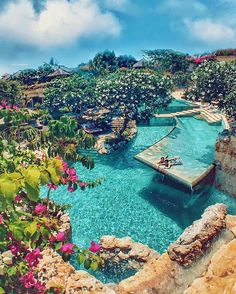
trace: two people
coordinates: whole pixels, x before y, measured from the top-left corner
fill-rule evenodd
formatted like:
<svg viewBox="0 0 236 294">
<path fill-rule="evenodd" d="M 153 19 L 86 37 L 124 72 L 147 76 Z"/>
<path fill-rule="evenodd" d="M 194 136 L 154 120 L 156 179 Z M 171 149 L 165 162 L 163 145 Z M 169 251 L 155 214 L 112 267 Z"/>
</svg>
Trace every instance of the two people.
<svg viewBox="0 0 236 294">
<path fill-rule="evenodd" d="M 165 166 L 163 167 L 168 169 L 172 167 L 170 166 L 178 165 L 182 165 L 182 161 L 181 161 L 180 157 L 174 157 L 169 159 L 167 155 L 166 157 L 161 157 L 158 163 L 157 164 L 158 166 L 163 165 Z"/>
</svg>

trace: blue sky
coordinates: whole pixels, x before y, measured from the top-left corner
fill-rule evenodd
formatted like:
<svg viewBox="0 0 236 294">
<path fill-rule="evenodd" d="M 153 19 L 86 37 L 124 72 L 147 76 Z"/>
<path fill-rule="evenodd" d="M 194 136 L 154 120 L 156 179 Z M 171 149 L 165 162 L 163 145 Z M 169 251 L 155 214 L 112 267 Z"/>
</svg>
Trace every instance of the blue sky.
<svg viewBox="0 0 236 294">
<path fill-rule="evenodd" d="M 138 58 L 142 58 L 142 49 L 169 48 L 191 53 L 210 51 L 219 48 L 231 48 L 236 47 L 236 0 L 0 0 L 0 74 L 7 72 L 14 72 L 23 68 L 36 67 L 53 57 L 61 63 L 70 66 L 76 66 L 83 61 L 87 61 L 93 57 L 96 52 L 108 49 L 113 50 L 118 54 L 131 54 Z"/>
</svg>

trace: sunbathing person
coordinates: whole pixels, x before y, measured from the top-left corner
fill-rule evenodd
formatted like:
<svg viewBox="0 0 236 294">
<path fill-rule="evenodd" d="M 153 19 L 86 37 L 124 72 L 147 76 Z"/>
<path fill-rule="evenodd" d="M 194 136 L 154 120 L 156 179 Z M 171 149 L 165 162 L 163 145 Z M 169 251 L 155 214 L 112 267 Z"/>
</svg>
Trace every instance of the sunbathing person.
<svg viewBox="0 0 236 294">
<path fill-rule="evenodd" d="M 166 159 L 164 162 L 164 168 L 166 169 L 170 169 L 172 165 L 172 162 L 170 160 Z"/>
<path fill-rule="evenodd" d="M 168 156 L 164 157 L 165 156 L 161 157 L 158 163 L 157 162 L 158 167 L 160 165 L 164 165 L 166 160 L 168 160 Z"/>
</svg>

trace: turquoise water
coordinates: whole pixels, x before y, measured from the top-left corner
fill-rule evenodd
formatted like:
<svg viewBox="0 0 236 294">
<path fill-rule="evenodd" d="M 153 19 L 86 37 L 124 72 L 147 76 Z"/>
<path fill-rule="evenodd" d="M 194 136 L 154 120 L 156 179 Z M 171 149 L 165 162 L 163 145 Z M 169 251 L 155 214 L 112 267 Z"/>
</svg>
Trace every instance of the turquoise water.
<svg viewBox="0 0 236 294">
<path fill-rule="evenodd" d="M 91 172 L 77 165 L 78 173 L 85 180 L 105 177 L 105 181 L 101 186 L 82 192 L 70 193 L 63 187 L 52 193 L 52 198 L 58 202 L 73 205 L 69 212 L 73 229 L 73 242 L 81 246 L 88 246 L 91 240 L 99 240 L 102 235 L 114 235 L 118 237 L 131 236 L 135 241 L 144 243 L 160 252 L 164 252 L 167 248 L 182 232 L 185 227 L 191 224 L 193 220 L 197 219 L 208 205 L 218 202 L 223 202 L 228 204 L 232 213 L 236 204 L 233 199 L 228 196 L 213 189 L 206 189 L 198 194 L 192 194 L 181 187 L 166 181 L 152 169 L 133 159 L 134 156 L 160 139 L 170 130 L 172 126 L 139 126 L 137 137 L 123 149 L 106 156 L 95 155 L 95 167 Z M 175 154 L 185 152 L 193 161 L 188 164 L 194 168 L 196 159 L 204 164 L 213 161 L 213 143 L 220 128 L 207 125 L 192 118 L 185 118 L 180 121 L 188 126 L 185 134 L 192 134 L 191 140 L 183 136 L 180 130 L 175 133 L 173 139 L 179 144 L 174 144 Z M 121 278 L 108 273 L 96 273 L 104 281 L 116 281 Z M 184 208 L 183 199 L 187 197 L 197 198 L 197 204 L 189 208 Z M 203 141 L 207 142 L 203 148 Z"/>
<path fill-rule="evenodd" d="M 169 113 L 183 111 L 192 109 L 197 107 L 198 106 L 194 105 L 187 101 L 182 100 L 178 100 L 174 99 L 169 105 L 168 107 L 160 110 L 159 112 L 160 114 L 165 113 Z"/>
<path fill-rule="evenodd" d="M 165 140 L 158 144 L 157 148 L 153 147 L 142 153 L 142 157 L 148 161 L 157 162 L 161 156 L 169 156 L 169 158 L 177 156 L 181 158 L 183 165 L 177 166 L 173 166 L 170 171 L 174 172 L 182 178 L 190 181 L 191 182 L 197 177 L 201 176 L 205 171 L 214 161 L 214 156 L 213 147 L 219 132 L 223 130 L 223 126 L 211 126 L 202 120 L 198 120 L 193 117 L 179 117 L 177 126 Z"/>
</svg>

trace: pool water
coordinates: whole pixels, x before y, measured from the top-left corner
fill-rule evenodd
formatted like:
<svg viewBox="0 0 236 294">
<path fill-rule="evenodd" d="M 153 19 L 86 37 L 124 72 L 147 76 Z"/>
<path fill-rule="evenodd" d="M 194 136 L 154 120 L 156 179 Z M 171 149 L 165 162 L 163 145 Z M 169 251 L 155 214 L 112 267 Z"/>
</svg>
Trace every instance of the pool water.
<svg viewBox="0 0 236 294">
<path fill-rule="evenodd" d="M 161 109 L 159 111 L 160 114 L 177 112 L 189 110 L 194 108 L 198 108 L 199 107 L 189 102 L 184 100 L 180 100 L 174 99 L 168 106 L 168 107 Z"/>
<path fill-rule="evenodd" d="M 175 185 L 166 184 L 154 170 L 133 159 L 134 156 L 160 139 L 169 132 L 172 126 L 139 126 L 137 137 L 123 148 L 109 155 L 103 156 L 95 154 L 95 167 L 91 172 L 77 165 L 78 173 L 85 180 L 94 179 L 105 177 L 103 184 L 93 189 L 71 193 L 64 187 L 52 192 L 52 197 L 56 202 L 73 205 L 69 212 L 73 230 L 73 242 L 80 247 L 87 247 L 92 239 L 98 241 L 102 235 L 114 235 L 118 237 L 131 236 L 135 241 L 144 243 L 162 253 L 182 232 L 193 220 L 197 219 L 208 205 L 218 202 L 223 202 L 229 205 L 230 211 L 234 211 L 235 202 L 231 197 L 213 189 L 208 189 L 201 194 L 196 205 L 186 209 L 181 202 L 170 201 L 171 197 L 180 198 L 193 196 Z M 202 150 L 201 140 L 209 140 L 203 134 L 207 128 L 212 128 L 212 136 L 217 137 L 217 128 L 205 124 L 199 129 L 199 121 L 189 117 L 190 124 L 187 131 L 196 133 L 196 140 L 191 141 L 186 138 L 178 141 L 178 145 L 175 145 L 176 153 L 183 152 L 192 152 L 193 163 L 196 158 L 200 159 L 203 163 L 212 161 L 214 148 L 212 139 Z M 105 282 L 117 281 L 122 278 L 119 272 L 119 277 L 107 272 L 98 272 L 96 275 Z M 178 131 L 175 135 L 176 139 L 182 135 Z"/>
</svg>

